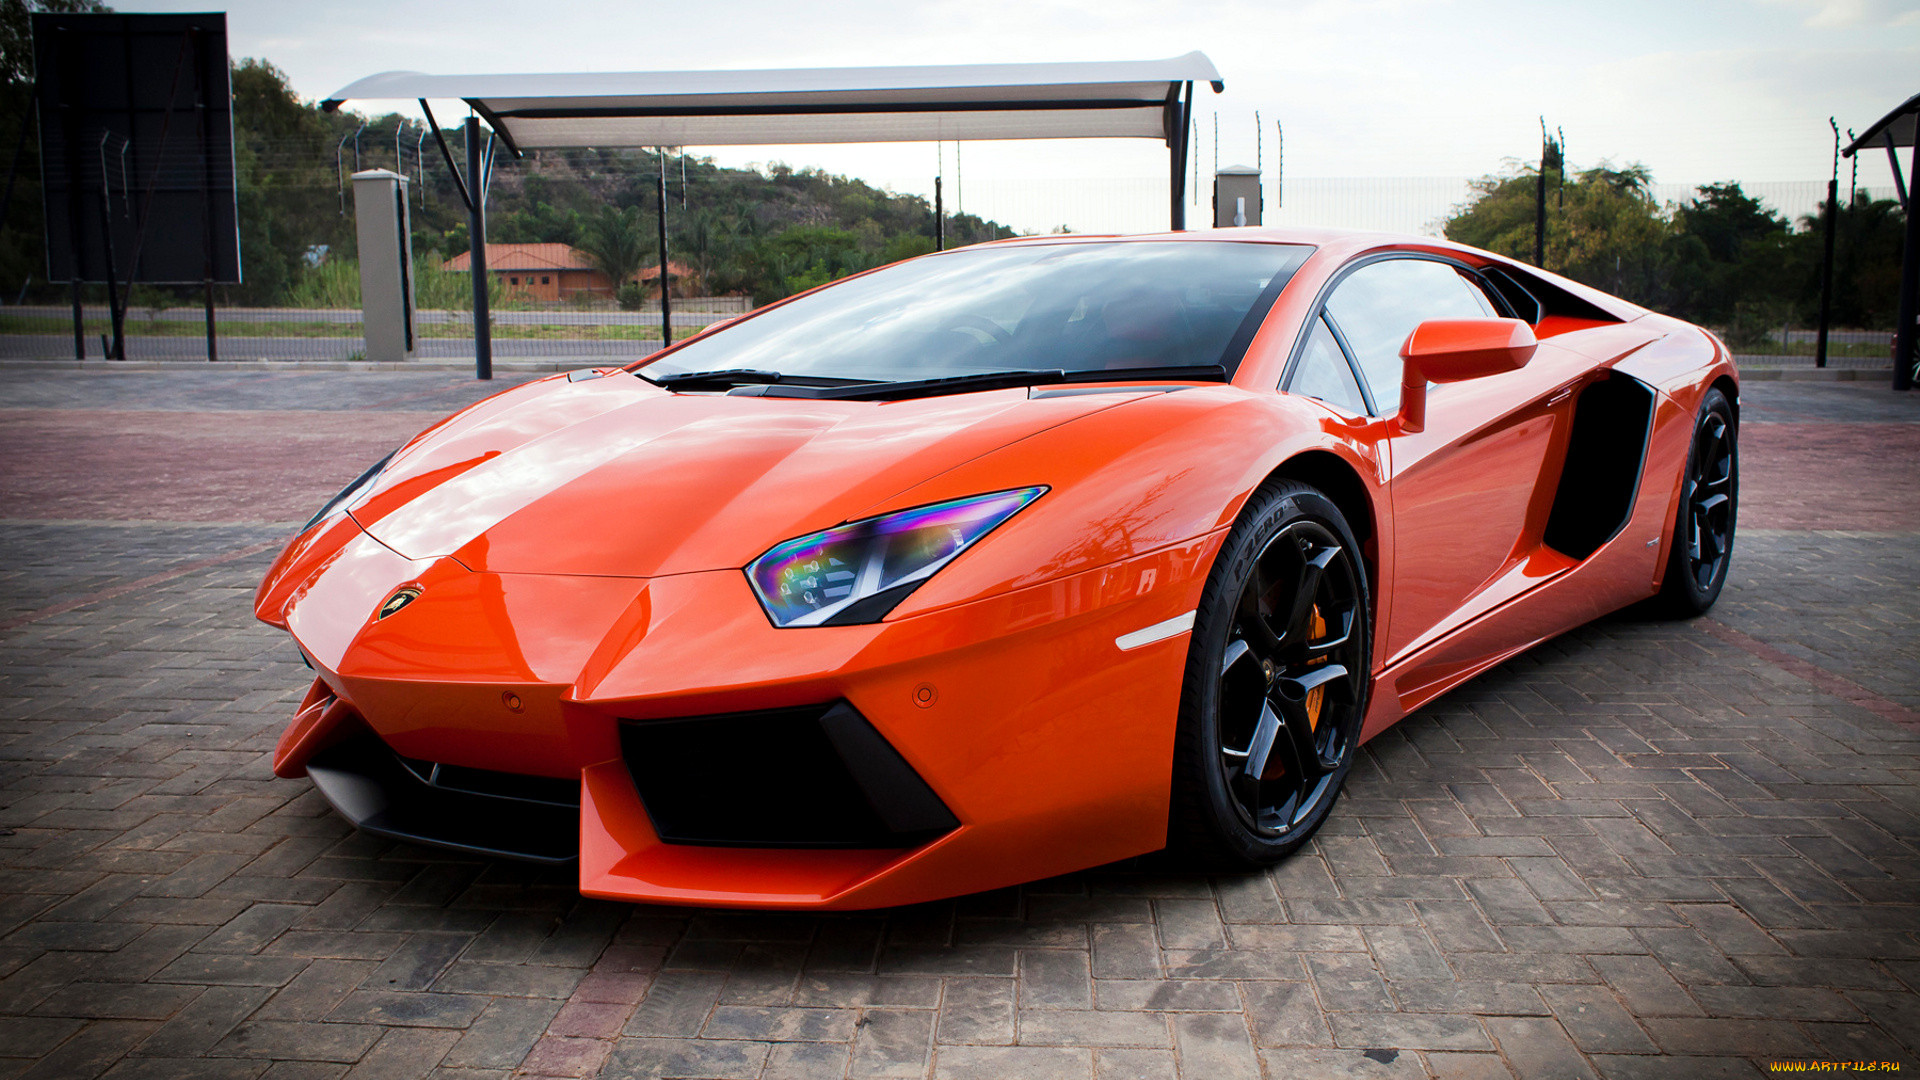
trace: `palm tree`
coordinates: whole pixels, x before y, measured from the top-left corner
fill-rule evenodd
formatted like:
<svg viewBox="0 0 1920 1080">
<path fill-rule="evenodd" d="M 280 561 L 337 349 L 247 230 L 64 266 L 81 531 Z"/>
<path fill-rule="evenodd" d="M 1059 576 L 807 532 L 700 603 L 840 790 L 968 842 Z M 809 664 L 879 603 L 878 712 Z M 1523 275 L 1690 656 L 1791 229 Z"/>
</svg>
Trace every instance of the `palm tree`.
<svg viewBox="0 0 1920 1080">
<path fill-rule="evenodd" d="M 607 276 L 616 294 L 623 285 L 633 280 L 640 269 L 653 261 L 654 256 L 640 208 L 607 206 L 586 223 L 577 246 L 592 264 Z"/>
</svg>

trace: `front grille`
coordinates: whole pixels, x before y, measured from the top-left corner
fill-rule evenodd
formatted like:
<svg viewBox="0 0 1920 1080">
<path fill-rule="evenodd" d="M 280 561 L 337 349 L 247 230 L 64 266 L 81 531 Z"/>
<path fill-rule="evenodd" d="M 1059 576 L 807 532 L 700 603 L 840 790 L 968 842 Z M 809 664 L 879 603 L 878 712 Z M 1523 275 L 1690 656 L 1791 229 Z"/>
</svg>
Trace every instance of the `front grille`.
<svg viewBox="0 0 1920 1080">
<path fill-rule="evenodd" d="M 422 782 L 442 790 L 578 809 L 580 801 L 578 781 L 491 771 L 402 757 L 398 760 Z"/>
<path fill-rule="evenodd" d="M 377 736 L 366 731 L 323 750 L 308 763 L 307 772 L 328 802 L 359 828 L 378 835 L 476 853 L 553 864 L 569 862 L 578 857 L 579 817 L 578 782 L 488 771 L 401 758 Z"/>
<path fill-rule="evenodd" d="M 668 843 L 785 848 L 903 848 L 915 846 L 958 827 L 958 821 L 938 796 L 872 725 L 845 701 L 826 705 L 664 720 L 626 721 L 620 726 L 623 754 L 657 834 Z"/>
</svg>

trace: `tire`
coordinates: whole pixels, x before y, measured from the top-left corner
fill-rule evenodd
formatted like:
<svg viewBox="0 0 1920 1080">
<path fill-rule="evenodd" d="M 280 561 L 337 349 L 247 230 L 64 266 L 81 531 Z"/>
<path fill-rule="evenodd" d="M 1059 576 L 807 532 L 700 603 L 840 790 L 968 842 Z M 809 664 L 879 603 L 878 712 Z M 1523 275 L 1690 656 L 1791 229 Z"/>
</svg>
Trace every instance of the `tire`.
<svg viewBox="0 0 1920 1080">
<path fill-rule="evenodd" d="M 1272 864 L 1304 845 L 1328 816 L 1353 762 L 1370 688 L 1372 610 L 1361 549 L 1336 504 L 1310 485 L 1272 481 L 1255 493 L 1225 540 L 1208 578 L 1190 639 L 1175 746 L 1169 836 L 1172 853 L 1211 868 L 1250 869 Z"/>
<path fill-rule="evenodd" d="M 1682 480 L 1682 491 L 1667 564 L 1656 606 L 1662 614 L 1672 618 L 1694 618 L 1713 607 L 1725 583 L 1733 549 L 1738 503 L 1738 463 L 1737 428 L 1730 402 L 1720 389 L 1710 389 L 1702 400 Z"/>
</svg>

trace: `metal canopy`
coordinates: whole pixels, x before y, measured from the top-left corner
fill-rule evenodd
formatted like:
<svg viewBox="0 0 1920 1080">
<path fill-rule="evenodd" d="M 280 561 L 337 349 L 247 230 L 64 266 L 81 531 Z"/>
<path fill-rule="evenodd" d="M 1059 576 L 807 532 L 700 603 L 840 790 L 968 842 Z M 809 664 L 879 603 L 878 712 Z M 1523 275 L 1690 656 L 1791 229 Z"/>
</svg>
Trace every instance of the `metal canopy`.
<svg viewBox="0 0 1920 1080">
<path fill-rule="evenodd" d="M 1904 211 L 1905 226 L 1894 347 L 1893 389 L 1908 390 L 1914 386 L 1920 354 L 1920 148 L 1916 139 L 1920 118 L 1920 94 L 1916 94 L 1877 121 L 1842 151 L 1849 158 L 1862 149 L 1884 148 L 1894 177 L 1896 193 Z M 1905 182 L 1897 151 L 1899 147 L 1912 148 Z M 1830 195 L 1828 214 L 1834 213 L 1833 200 Z"/>
<path fill-rule="evenodd" d="M 1165 60 L 774 70 L 458 75 L 388 72 L 352 82 L 321 103 L 330 112 L 349 100 L 418 100 L 467 209 L 472 246 L 477 378 L 491 378 L 491 343 L 487 317 L 485 195 L 491 168 L 491 139 L 482 153 L 478 119 L 483 117 L 507 149 L 652 147 L 1110 137 L 1143 137 L 1163 140 L 1169 151 L 1170 228 L 1184 229 L 1185 180 L 1194 83 L 1204 81 L 1221 93 L 1224 82 L 1207 56 L 1197 51 Z M 467 174 L 463 182 L 428 100 L 462 99 L 477 115 L 466 120 Z M 660 180 L 660 259 L 666 261 L 665 172 Z M 662 340 L 671 343 L 668 292 L 662 288 Z M 945 235 L 936 178 L 936 237 Z"/>
<path fill-rule="evenodd" d="M 1183 142 L 1191 83 L 1208 82 L 1217 93 L 1224 88 L 1220 75 L 1205 55 L 1197 51 L 1165 60 L 777 70 L 461 75 L 388 72 L 357 80 L 322 103 L 330 110 L 349 100 L 461 99 L 483 116 L 511 150 L 575 147 L 689 146 L 1099 137 L 1144 137 Z"/>
<path fill-rule="evenodd" d="M 1920 116 L 1920 94 L 1916 94 L 1871 126 L 1841 152 L 1850 157 L 1859 150 L 1877 148 L 1914 147 L 1916 142 L 1916 118 Z"/>
</svg>

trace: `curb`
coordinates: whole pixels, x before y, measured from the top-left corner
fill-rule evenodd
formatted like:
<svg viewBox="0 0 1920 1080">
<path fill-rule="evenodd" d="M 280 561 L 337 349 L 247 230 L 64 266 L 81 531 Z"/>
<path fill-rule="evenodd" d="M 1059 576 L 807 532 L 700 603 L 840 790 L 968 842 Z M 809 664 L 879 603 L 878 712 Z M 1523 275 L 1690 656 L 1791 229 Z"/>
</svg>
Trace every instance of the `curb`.
<svg viewBox="0 0 1920 1080">
<path fill-rule="evenodd" d="M 1893 373 L 1892 368 L 1877 369 L 1827 368 L 1782 368 L 1755 367 L 1738 369 L 1740 382 L 1771 381 L 1839 381 L 1884 382 L 1891 384 Z"/>
<path fill-rule="evenodd" d="M 199 360 L 144 361 L 0 358 L 0 369 L 106 371 L 139 372 L 192 370 L 217 371 L 267 371 L 281 373 L 314 371 L 372 373 L 399 372 L 473 372 L 474 360 L 423 360 L 396 362 L 306 360 L 223 360 L 215 362 Z M 496 359 L 491 366 L 496 373 L 551 373 L 632 363 L 634 358 L 608 357 L 583 357 L 571 359 L 526 360 L 522 359 Z"/>
</svg>

